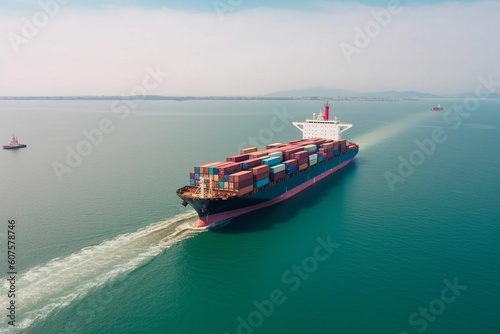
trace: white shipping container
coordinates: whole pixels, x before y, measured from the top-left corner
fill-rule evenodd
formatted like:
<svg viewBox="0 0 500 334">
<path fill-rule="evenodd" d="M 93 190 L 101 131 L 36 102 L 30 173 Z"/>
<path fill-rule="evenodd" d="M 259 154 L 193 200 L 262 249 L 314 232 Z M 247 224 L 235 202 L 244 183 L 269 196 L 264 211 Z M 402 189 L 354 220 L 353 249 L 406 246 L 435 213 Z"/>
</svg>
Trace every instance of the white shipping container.
<svg viewBox="0 0 500 334">
<path fill-rule="evenodd" d="M 272 152 L 274 153 L 269 153 L 269 157 L 279 157 L 281 160 L 283 157 L 283 153 L 281 152 Z"/>
<path fill-rule="evenodd" d="M 309 156 L 309 161 L 313 160 L 317 160 L 318 155 L 316 154 L 312 154 L 310 155 Z"/>
<path fill-rule="evenodd" d="M 286 166 L 283 164 L 280 164 L 270 167 L 270 172 L 273 173 L 277 173 L 283 171 L 284 171 Z"/>
</svg>

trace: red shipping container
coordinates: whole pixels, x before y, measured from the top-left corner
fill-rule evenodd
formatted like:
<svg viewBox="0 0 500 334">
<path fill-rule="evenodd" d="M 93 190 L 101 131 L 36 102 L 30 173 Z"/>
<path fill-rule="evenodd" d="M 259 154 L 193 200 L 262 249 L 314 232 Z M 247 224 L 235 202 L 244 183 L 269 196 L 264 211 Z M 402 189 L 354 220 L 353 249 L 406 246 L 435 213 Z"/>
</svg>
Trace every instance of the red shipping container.
<svg viewBox="0 0 500 334">
<path fill-rule="evenodd" d="M 252 174 L 250 179 L 238 182 L 234 182 L 234 189 L 236 190 L 241 189 L 248 186 L 253 184 L 253 177 Z"/>
<path fill-rule="evenodd" d="M 240 162 L 248 159 L 249 158 L 249 154 L 241 154 L 243 155 L 239 155 L 231 156 L 226 158 L 226 161 L 231 162 Z"/>
<path fill-rule="evenodd" d="M 229 175 L 229 181 L 232 182 L 240 182 L 246 180 L 251 180 L 253 175 L 251 171 L 243 171 L 239 172 Z"/>
<path fill-rule="evenodd" d="M 245 148 L 240 150 L 240 154 L 246 154 L 258 151 L 257 147 L 251 147 L 249 148 Z"/>
<path fill-rule="evenodd" d="M 218 166 L 219 171 L 219 175 L 231 174 L 236 172 L 241 171 L 241 163 L 231 162 L 229 162 L 221 166 Z"/>
<path fill-rule="evenodd" d="M 254 175 L 253 177 L 253 181 L 259 181 L 265 179 L 269 177 L 269 173 L 260 173 L 262 174 Z"/>
<path fill-rule="evenodd" d="M 288 165 L 288 168 L 298 166 L 298 161 L 295 159 L 292 159 L 282 162 L 287 165 Z"/>
<path fill-rule="evenodd" d="M 268 155 L 269 154 L 265 151 L 256 151 L 258 152 L 251 153 L 249 154 L 249 158 L 252 159 L 258 158 L 264 156 Z"/>
<path fill-rule="evenodd" d="M 255 175 L 264 174 L 268 174 L 269 172 L 269 166 L 267 165 L 261 165 L 256 167 L 255 167 L 251 169 L 251 170 L 254 176 Z"/>
<path fill-rule="evenodd" d="M 246 169 L 249 169 L 258 166 L 262 164 L 262 160 L 260 158 L 256 158 L 254 159 L 246 160 L 241 162 L 243 168 L 244 167 L 246 166 Z"/>
<path fill-rule="evenodd" d="M 250 185 L 246 187 L 238 190 L 238 194 L 236 195 L 240 196 L 250 193 L 254 190 L 254 189 L 253 185 Z"/>
<path fill-rule="evenodd" d="M 276 181 L 281 179 L 285 177 L 286 177 L 286 171 L 284 170 L 277 173 L 271 174 L 270 175 L 270 181 Z"/>
</svg>

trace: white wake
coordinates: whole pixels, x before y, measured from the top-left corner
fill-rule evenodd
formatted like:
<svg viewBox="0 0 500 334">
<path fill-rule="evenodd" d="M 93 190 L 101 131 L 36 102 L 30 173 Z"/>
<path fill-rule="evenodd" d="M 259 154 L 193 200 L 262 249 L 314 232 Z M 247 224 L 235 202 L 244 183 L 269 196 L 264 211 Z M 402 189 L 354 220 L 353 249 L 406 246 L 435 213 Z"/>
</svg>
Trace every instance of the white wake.
<svg viewBox="0 0 500 334">
<path fill-rule="evenodd" d="M 92 290 L 101 286 L 123 274 L 131 271 L 179 241 L 192 237 L 207 229 L 192 227 L 197 215 L 193 212 L 176 216 L 160 222 L 155 223 L 134 232 L 123 234 L 94 246 L 84 248 L 68 256 L 54 259 L 47 263 L 30 269 L 18 275 L 17 280 L 16 304 L 22 307 L 17 310 L 16 323 L 16 330 L 28 327 L 36 321 L 46 317 L 55 310 L 61 308 L 82 297 Z M 10 302 L 7 298 L 8 282 L 3 278 L 0 290 L 0 304 L 2 308 Z M 0 325 L 0 332 L 7 333 L 14 330 L 11 325 L 7 330 L 7 318 Z"/>
</svg>

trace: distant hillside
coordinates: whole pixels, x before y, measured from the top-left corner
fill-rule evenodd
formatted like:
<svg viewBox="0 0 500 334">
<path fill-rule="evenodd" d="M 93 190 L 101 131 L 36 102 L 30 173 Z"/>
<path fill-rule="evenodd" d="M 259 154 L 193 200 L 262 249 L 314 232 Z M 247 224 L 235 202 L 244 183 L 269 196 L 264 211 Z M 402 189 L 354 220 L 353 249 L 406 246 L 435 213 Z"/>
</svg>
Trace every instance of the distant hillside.
<svg viewBox="0 0 500 334">
<path fill-rule="evenodd" d="M 304 89 L 293 90 L 274 92 L 263 96 L 276 97 L 309 97 L 313 96 L 332 97 L 354 97 L 387 98 L 439 98 L 440 96 L 427 93 L 412 91 L 405 91 L 401 92 L 397 91 L 369 92 L 359 92 L 347 90 L 321 87 L 312 87 Z"/>
<path fill-rule="evenodd" d="M 347 90 L 340 89 L 336 89 L 321 87 L 310 87 L 310 88 L 294 90 L 283 91 L 275 92 L 269 94 L 265 94 L 264 96 L 275 97 L 301 97 L 322 96 L 326 97 L 347 96 L 353 96 L 357 94 L 356 92 Z"/>
<path fill-rule="evenodd" d="M 471 97 L 475 96 L 475 93 L 473 92 L 469 92 L 467 93 L 463 93 L 459 94 L 451 95 L 448 97 L 462 98 Z M 494 99 L 500 98 L 500 94 L 498 93 L 492 93 L 487 97 L 490 98 L 496 98 Z"/>
</svg>

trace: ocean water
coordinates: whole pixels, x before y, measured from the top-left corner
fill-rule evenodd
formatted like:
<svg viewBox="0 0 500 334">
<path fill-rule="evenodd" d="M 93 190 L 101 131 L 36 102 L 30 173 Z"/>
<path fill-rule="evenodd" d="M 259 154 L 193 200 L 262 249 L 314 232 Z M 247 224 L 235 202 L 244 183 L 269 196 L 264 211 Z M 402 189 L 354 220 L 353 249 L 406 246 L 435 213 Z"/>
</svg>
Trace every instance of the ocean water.
<svg viewBox="0 0 500 334">
<path fill-rule="evenodd" d="M 1 333 L 319 333 L 398 333 L 500 333 L 500 228 L 499 224 L 500 154 L 500 100 L 481 100 L 477 108 L 465 114 L 428 111 L 439 102 L 449 111 L 464 101 L 457 99 L 410 102 L 332 102 L 332 113 L 354 125 L 343 137 L 360 143 L 360 152 L 350 166 L 284 203 L 238 218 L 220 230 L 208 231 L 193 228 L 194 211 L 181 205 L 174 191 L 188 182 L 188 174 L 196 164 L 220 160 L 237 152 L 240 147 L 293 140 L 301 136 L 290 121 L 304 119 L 323 106 L 317 101 L 140 101 L 133 108 L 107 101 L 0 101 L 0 137 L 7 143 L 13 131 L 29 148 L 0 152 L 1 191 L 0 270 L 3 279 L 0 287 Z M 7 240 L 8 221 L 15 219 L 16 327 L 8 325 L 9 296 Z M 83 152 L 84 156 L 76 157 L 71 151 Z"/>
</svg>

